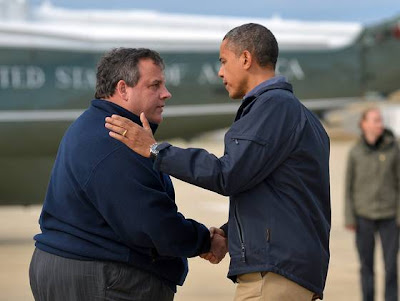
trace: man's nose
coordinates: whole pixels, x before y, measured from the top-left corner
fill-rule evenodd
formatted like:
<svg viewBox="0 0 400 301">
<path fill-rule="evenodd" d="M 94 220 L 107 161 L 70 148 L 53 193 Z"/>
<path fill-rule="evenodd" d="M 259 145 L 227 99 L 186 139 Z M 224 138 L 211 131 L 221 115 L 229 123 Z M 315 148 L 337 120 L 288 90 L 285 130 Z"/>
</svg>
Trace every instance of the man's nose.
<svg viewBox="0 0 400 301">
<path fill-rule="evenodd" d="M 218 75 L 221 79 L 222 78 L 224 77 L 223 73 L 222 66 L 219 68 Z"/>
<path fill-rule="evenodd" d="M 171 93 L 170 93 L 166 87 L 165 85 L 163 89 L 163 90 L 160 95 L 160 98 L 164 100 L 166 100 L 172 97 Z"/>
</svg>

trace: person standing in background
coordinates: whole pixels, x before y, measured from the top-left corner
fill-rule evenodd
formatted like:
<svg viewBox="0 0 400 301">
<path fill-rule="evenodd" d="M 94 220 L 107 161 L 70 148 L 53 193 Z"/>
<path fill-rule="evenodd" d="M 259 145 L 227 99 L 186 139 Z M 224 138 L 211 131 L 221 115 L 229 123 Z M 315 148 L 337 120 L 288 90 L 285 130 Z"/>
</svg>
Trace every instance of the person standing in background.
<svg viewBox="0 0 400 301">
<path fill-rule="evenodd" d="M 361 136 L 358 142 L 351 150 L 349 154 L 346 179 L 345 216 L 345 228 L 356 232 L 356 244 L 359 255 L 361 267 L 361 281 L 363 301 L 374 301 L 374 265 L 375 233 L 378 231 L 382 244 L 385 267 L 385 301 L 398 301 L 397 266 L 397 259 L 399 240 L 400 208 L 399 204 L 400 198 L 400 154 L 398 145 L 392 132 L 384 128 L 381 112 L 378 108 L 369 108 L 362 113 L 360 122 Z"/>
</svg>

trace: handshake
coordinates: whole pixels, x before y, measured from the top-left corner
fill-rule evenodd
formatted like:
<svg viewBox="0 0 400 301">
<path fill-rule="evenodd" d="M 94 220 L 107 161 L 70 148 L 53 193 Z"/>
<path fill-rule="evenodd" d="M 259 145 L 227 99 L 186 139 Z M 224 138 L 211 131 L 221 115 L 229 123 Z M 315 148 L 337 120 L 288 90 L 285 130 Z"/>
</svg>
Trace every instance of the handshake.
<svg viewBox="0 0 400 301">
<path fill-rule="evenodd" d="M 209 228 L 210 232 L 211 244 L 210 251 L 207 253 L 200 254 L 200 257 L 206 260 L 213 264 L 218 264 L 225 256 L 228 251 L 228 241 L 223 230 L 219 228 L 211 227 L 210 230 Z"/>
</svg>

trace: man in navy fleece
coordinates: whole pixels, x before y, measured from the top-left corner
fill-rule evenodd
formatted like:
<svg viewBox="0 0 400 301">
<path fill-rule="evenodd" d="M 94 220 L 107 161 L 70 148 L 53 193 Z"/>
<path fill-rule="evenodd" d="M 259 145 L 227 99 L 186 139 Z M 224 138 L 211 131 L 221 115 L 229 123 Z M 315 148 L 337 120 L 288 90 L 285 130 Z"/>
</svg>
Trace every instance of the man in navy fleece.
<svg viewBox="0 0 400 301">
<path fill-rule="evenodd" d="M 30 283 L 35 300 L 88 300 L 173 300 L 177 285 L 182 285 L 188 272 L 187 258 L 210 252 L 220 261 L 227 252 L 226 239 L 218 234 L 214 234 L 210 245 L 210 232 L 204 225 L 186 218 L 178 212 L 174 200 L 174 190 L 169 176 L 153 169 L 152 161 L 133 152 L 122 143 L 111 138 L 103 126 L 105 118 L 116 113 L 140 125 L 139 112 L 145 112 L 154 133 L 162 118 L 162 113 L 165 102 L 171 95 L 165 86 L 164 65 L 158 53 L 148 49 L 118 48 L 108 53 L 101 60 L 98 67 L 95 99 L 90 106 L 69 128 L 62 139 L 52 173 L 40 219 L 41 233 L 35 236 L 36 244 L 30 267 Z"/>
</svg>

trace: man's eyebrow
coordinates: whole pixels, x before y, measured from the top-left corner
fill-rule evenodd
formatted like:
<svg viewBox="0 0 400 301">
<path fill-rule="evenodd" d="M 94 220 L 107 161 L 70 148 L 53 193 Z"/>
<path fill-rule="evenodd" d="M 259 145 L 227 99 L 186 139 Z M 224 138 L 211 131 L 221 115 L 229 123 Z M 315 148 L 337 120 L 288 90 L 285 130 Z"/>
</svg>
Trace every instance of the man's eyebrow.
<svg viewBox="0 0 400 301">
<path fill-rule="evenodd" d="M 159 79 L 156 79 L 150 82 L 152 84 L 159 84 L 163 82 L 163 81 Z"/>
</svg>

